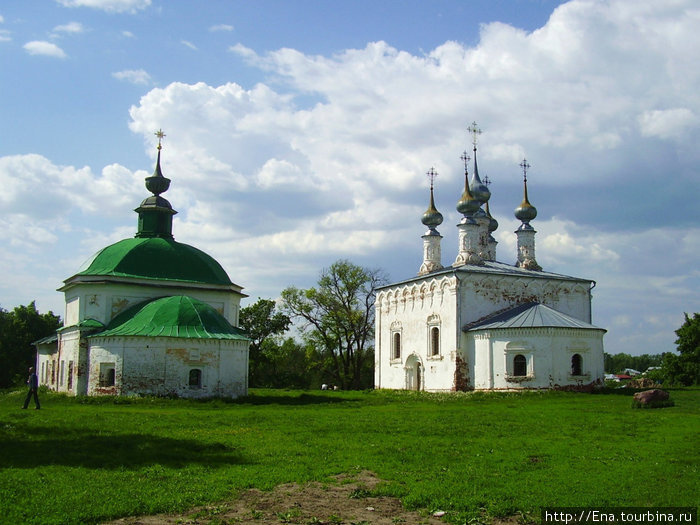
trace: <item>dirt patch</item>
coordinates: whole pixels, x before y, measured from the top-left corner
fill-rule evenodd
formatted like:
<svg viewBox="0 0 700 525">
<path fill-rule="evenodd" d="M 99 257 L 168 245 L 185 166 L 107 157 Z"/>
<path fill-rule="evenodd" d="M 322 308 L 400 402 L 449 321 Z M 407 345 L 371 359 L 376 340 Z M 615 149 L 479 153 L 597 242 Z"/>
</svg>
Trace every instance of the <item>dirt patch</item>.
<svg viewBox="0 0 700 525">
<path fill-rule="evenodd" d="M 152 516 L 128 517 L 110 522 L 106 525 L 153 525 L 157 524 L 204 525 L 244 524 L 259 525 L 284 523 L 310 525 L 375 525 L 433 525 L 444 524 L 443 520 L 425 512 L 407 511 L 398 499 L 386 497 L 371 497 L 371 491 L 380 481 L 371 473 L 364 472 L 351 476 L 338 476 L 333 483 L 284 484 L 268 492 L 251 489 L 244 492 L 236 499 L 193 509 L 181 514 L 164 514 Z"/>
</svg>

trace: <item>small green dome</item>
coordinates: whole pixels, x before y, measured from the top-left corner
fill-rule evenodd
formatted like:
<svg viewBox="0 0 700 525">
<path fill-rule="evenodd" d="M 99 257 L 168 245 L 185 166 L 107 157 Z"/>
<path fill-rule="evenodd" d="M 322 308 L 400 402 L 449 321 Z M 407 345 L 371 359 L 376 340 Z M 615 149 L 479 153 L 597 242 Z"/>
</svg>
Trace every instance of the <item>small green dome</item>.
<svg viewBox="0 0 700 525">
<path fill-rule="evenodd" d="M 208 339 L 229 339 L 248 340 L 242 330 L 233 326 L 211 306 L 203 302 L 188 296 L 170 296 L 147 301 L 133 306 L 116 316 L 109 324 L 106 330 L 93 336 L 98 337 L 127 336 L 169 337 Z"/>
<path fill-rule="evenodd" d="M 228 285 L 232 284 L 230 278 L 218 262 L 206 253 L 189 245 L 158 237 L 124 239 L 101 250 L 83 264 L 77 275 L 101 275 L 203 283 L 207 284 Z"/>
</svg>

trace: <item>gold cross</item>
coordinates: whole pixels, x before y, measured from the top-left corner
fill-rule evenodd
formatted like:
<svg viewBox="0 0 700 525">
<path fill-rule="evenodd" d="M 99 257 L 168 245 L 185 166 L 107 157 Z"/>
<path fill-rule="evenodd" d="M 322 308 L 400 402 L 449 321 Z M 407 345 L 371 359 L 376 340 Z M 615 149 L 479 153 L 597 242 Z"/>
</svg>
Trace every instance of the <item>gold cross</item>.
<svg viewBox="0 0 700 525">
<path fill-rule="evenodd" d="M 161 146 L 162 139 L 166 136 L 162 129 L 159 129 L 158 131 L 153 134 L 157 137 L 158 137 L 158 148 L 156 149 L 161 150 L 162 148 L 162 144 Z"/>
</svg>

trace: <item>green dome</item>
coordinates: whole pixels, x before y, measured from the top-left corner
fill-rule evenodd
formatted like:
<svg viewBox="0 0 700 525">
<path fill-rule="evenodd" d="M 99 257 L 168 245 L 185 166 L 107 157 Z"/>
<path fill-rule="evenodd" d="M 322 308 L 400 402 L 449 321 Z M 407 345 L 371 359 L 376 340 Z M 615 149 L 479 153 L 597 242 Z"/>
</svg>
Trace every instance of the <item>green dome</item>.
<svg viewBox="0 0 700 525">
<path fill-rule="evenodd" d="M 170 296 L 146 301 L 133 306 L 116 316 L 109 324 L 106 330 L 92 337 L 131 336 L 166 337 L 209 339 L 227 339 L 248 340 L 242 330 L 233 326 L 211 306 L 203 302 L 188 296 Z"/>
<path fill-rule="evenodd" d="M 206 253 L 189 245 L 158 237 L 125 239 L 102 249 L 83 264 L 77 275 L 117 276 L 203 283 L 207 284 L 232 285 L 230 278 L 218 262 Z"/>
</svg>

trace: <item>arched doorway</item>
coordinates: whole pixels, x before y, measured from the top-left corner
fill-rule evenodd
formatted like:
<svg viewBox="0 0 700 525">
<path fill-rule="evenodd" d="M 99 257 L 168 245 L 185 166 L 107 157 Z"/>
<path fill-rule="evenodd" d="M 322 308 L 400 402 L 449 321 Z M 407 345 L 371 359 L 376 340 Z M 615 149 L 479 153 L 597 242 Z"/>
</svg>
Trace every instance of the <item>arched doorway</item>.
<svg viewBox="0 0 700 525">
<path fill-rule="evenodd" d="M 424 390 L 424 371 L 422 363 L 416 354 L 412 354 L 407 360 L 405 365 L 406 379 L 406 390 Z"/>
</svg>

